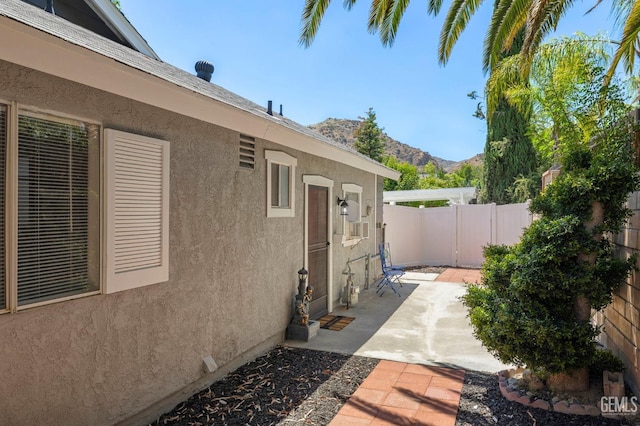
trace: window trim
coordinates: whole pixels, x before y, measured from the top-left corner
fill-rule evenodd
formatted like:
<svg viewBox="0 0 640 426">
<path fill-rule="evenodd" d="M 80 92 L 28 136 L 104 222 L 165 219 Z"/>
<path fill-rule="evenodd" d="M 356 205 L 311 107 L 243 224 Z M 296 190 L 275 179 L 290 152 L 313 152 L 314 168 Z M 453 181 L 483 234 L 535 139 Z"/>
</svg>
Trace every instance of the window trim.
<svg viewBox="0 0 640 426">
<path fill-rule="evenodd" d="M 265 150 L 266 168 L 266 213 L 267 217 L 295 217 L 295 178 L 296 174 L 295 170 L 297 166 L 297 159 L 286 153 L 281 151 L 269 150 Z M 272 192 L 272 174 L 271 170 L 273 164 L 281 165 L 289 167 L 289 207 L 283 208 L 271 206 Z"/>
</svg>

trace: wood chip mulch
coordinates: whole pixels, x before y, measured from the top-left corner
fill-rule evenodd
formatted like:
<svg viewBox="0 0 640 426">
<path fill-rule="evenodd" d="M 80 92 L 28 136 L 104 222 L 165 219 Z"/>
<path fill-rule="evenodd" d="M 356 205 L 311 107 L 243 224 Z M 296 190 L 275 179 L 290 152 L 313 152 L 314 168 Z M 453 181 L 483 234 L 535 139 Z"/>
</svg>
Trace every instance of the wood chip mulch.
<svg viewBox="0 0 640 426">
<path fill-rule="evenodd" d="M 368 358 L 295 348 L 277 347 L 265 355 L 241 367 L 203 391 L 193 396 L 170 412 L 163 415 L 151 425 L 155 426 L 166 425 L 285 425 L 289 424 L 326 425 L 331 421 L 345 402 L 376 366 L 380 360 Z"/>
</svg>

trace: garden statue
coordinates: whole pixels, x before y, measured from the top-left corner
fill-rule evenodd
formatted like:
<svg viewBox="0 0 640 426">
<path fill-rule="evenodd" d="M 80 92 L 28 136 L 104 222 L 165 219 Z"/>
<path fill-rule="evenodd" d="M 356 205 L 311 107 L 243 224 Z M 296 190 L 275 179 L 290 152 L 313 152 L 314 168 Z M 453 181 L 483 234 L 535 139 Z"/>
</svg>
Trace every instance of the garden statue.
<svg viewBox="0 0 640 426">
<path fill-rule="evenodd" d="M 301 325 L 308 325 L 309 319 L 309 304 L 312 299 L 313 289 L 310 285 L 306 290 L 304 294 L 299 293 L 296 297 L 296 303 L 295 314 L 293 319 L 292 324 Z"/>
<path fill-rule="evenodd" d="M 313 291 L 312 287 L 306 285 L 306 280 L 309 272 L 303 268 L 298 271 L 299 284 L 298 282 L 298 292 L 295 297 L 294 315 L 290 323 L 287 328 L 287 339 L 308 341 L 318 334 L 319 326 L 319 322 L 310 320 L 309 318 L 310 310 L 310 303 L 312 299 Z"/>
</svg>

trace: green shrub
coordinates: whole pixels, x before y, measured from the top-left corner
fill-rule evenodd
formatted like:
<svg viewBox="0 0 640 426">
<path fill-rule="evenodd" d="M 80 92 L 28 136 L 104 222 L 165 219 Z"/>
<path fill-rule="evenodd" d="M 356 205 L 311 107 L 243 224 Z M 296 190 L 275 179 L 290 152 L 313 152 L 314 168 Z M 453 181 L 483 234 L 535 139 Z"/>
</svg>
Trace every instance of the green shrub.
<svg viewBox="0 0 640 426">
<path fill-rule="evenodd" d="M 523 232 L 520 242 L 512 246 L 489 246 L 484 249 L 485 261 L 482 268 L 483 284 L 470 286 L 463 297 L 475 334 L 495 357 L 504 362 L 555 373 L 564 372 L 598 363 L 602 364 L 605 356 L 596 350 L 595 339 L 601 330 L 577 315 L 576 301 L 586 297 L 591 308 L 599 310 L 611 303 L 613 290 L 628 276 L 635 264 L 635 256 L 625 260 L 614 257 L 612 244 L 601 233 L 618 232 L 631 212 L 623 206 L 629 194 L 638 189 L 639 180 L 631 156 L 629 127 L 619 125 L 608 129 L 591 149 L 579 145 L 568 147 L 564 152 L 562 173 L 546 190 L 532 201 L 530 210 L 542 216 Z M 592 218 L 592 204 L 599 201 L 604 206 L 604 220 L 593 228 L 586 225 Z"/>
<path fill-rule="evenodd" d="M 626 368 L 622 360 L 615 355 L 607 349 L 597 349 L 594 354 L 593 358 L 589 367 L 591 373 L 601 376 L 603 371 L 619 372 L 623 372 Z"/>
</svg>

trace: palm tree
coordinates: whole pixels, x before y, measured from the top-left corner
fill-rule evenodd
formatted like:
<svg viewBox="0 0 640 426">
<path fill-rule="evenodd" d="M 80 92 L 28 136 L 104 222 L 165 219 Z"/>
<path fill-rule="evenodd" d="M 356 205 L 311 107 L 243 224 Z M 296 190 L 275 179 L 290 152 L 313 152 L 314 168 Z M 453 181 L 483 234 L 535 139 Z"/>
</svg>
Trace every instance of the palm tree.
<svg viewBox="0 0 640 426">
<path fill-rule="evenodd" d="M 504 59 L 493 70 L 487 82 L 485 96 L 489 120 L 494 117 L 494 113 L 501 100 L 505 100 L 524 114 L 530 115 L 529 133 L 532 137 L 537 151 L 547 163 L 551 160 L 564 141 L 573 141 L 577 143 L 587 143 L 598 130 L 600 117 L 607 113 L 609 97 L 617 90 L 614 84 L 606 90 L 602 90 L 601 83 L 606 68 L 610 62 L 611 41 L 602 36 L 589 36 L 579 34 L 570 38 L 565 37 L 542 44 L 533 59 L 530 70 L 529 78 L 525 81 L 521 80 L 520 66 L 522 55 L 514 55 Z"/>
<path fill-rule="evenodd" d="M 524 38 L 522 42 L 520 68 L 524 78 L 528 75 L 534 55 L 544 38 L 553 31 L 564 14 L 573 4 L 574 0 L 495 0 L 492 17 L 485 39 L 483 65 L 486 72 L 496 67 L 505 52 L 511 50 L 511 46 L 519 32 L 524 28 Z M 640 0 L 612 0 L 614 12 L 618 23 L 622 28 L 622 35 L 608 71 L 606 83 L 610 81 L 619 63 L 623 64 L 626 72 L 632 74 L 636 56 L 640 50 Z M 446 64 L 457 41 L 483 0 L 452 0 L 441 31 L 438 52 L 438 59 L 441 64 Z M 411 0 L 371 0 L 368 22 L 369 32 L 378 33 L 384 46 L 391 46 L 396 38 L 399 24 Z M 299 43 L 307 47 L 313 42 L 326 10 L 332 0 L 305 0 L 302 16 L 302 27 Z M 428 14 L 438 15 L 442 6 L 442 0 L 428 0 Z M 352 9 L 357 0 L 344 0 L 343 4 L 346 9 Z M 599 6 L 602 0 L 598 0 L 594 8 Z"/>
</svg>

